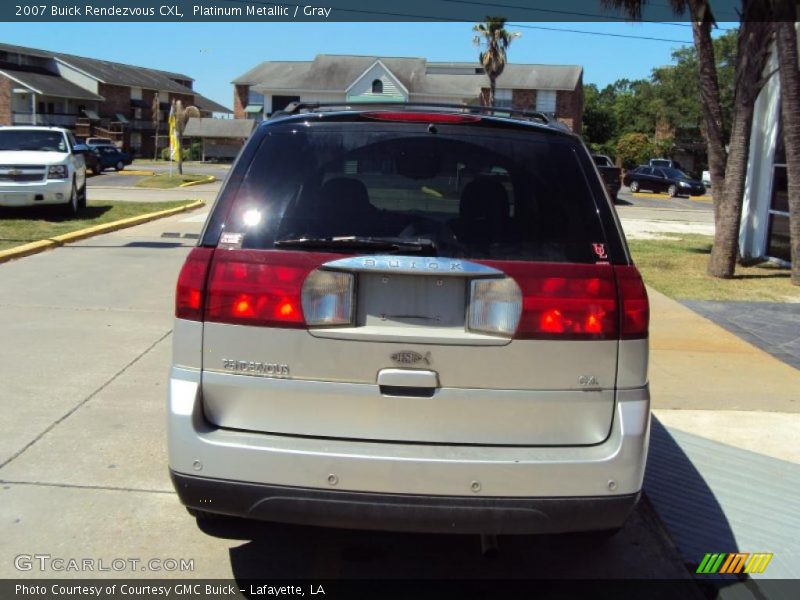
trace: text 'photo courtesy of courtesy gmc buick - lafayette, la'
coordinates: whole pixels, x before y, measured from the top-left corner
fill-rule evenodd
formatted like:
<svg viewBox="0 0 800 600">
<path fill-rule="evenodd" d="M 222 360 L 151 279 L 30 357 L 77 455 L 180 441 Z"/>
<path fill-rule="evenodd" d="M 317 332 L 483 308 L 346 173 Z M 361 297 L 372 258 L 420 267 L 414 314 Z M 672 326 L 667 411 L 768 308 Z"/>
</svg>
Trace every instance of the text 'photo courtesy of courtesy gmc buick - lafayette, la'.
<svg viewBox="0 0 800 600">
<path fill-rule="evenodd" d="M 645 288 L 630 255 L 611 201 L 582 139 L 540 113 L 511 113 L 496 109 L 413 104 L 332 106 L 293 104 L 258 127 L 244 147 L 210 213 L 197 246 L 188 255 L 177 282 L 173 355 L 168 392 L 169 469 L 180 499 L 197 518 L 230 515 L 268 521 L 364 529 L 493 534 L 519 534 L 620 529 L 641 494 L 649 436 L 650 406 L 647 375 L 649 305 Z"/>
<path fill-rule="evenodd" d="M 83 154 L 87 151 L 86 147 L 78 144 L 70 130 L 53 127 L 0 127 L 0 207 L 27 207 L 45 205 L 49 206 L 56 205 L 68 216 L 74 215 L 86 206 L 86 166 Z"/>
</svg>

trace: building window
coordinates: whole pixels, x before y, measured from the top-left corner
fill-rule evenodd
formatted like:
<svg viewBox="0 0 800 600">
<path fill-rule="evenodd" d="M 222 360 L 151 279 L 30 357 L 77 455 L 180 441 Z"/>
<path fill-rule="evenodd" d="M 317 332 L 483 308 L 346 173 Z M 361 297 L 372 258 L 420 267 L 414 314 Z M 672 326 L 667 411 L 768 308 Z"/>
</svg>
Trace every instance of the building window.
<svg viewBox="0 0 800 600">
<path fill-rule="evenodd" d="M 372 93 L 375 94 L 383 94 L 383 82 L 379 79 L 375 79 L 372 83 Z"/>
<path fill-rule="evenodd" d="M 545 113 L 551 113 L 555 114 L 556 110 L 556 91 L 552 90 L 537 90 L 536 103 L 536 110 Z"/>
<path fill-rule="evenodd" d="M 256 92 L 252 90 L 249 90 L 248 99 L 248 105 L 259 105 L 264 106 L 264 95 L 260 93 Z"/>
<path fill-rule="evenodd" d="M 495 99 L 494 106 L 498 108 L 512 108 L 512 103 L 513 93 L 511 89 L 495 89 Z"/>
<path fill-rule="evenodd" d="M 131 87 L 130 90 L 130 96 L 131 100 L 142 100 L 142 88 L 138 87 Z"/>
</svg>

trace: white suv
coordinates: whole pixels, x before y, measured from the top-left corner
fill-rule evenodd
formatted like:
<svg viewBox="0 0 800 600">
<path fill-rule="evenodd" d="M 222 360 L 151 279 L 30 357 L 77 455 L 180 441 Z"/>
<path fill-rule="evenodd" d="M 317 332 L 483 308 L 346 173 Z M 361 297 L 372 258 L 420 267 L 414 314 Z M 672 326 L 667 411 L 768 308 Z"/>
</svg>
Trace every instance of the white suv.
<svg viewBox="0 0 800 600">
<path fill-rule="evenodd" d="M 83 154 L 85 147 L 77 144 L 72 133 L 66 129 L 51 127 L 32 127 L 0 127 L 0 207 L 13 207 L 47 205 L 61 205 L 67 215 L 73 215 L 86 205 L 86 168 Z"/>
</svg>

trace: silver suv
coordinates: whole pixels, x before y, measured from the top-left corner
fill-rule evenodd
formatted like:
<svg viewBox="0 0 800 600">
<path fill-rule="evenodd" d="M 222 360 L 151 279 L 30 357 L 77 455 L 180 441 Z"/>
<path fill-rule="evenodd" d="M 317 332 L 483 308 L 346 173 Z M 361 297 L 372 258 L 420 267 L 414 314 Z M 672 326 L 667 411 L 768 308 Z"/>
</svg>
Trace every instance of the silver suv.
<svg viewBox="0 0 800 600">
<path fill-rule="evenodd" d="M 260 125 L 241 152 L 179 277 L 168 405 L 169 465 L 178 496 L 196 517 L 224 514 L 280 522 L 372 529 L 495 534 L 619 529 L 637 501 L 642 484 L 649 433 L 648 348 L 648 302 L 644 285 L 630 258 L 614 209 L 588 151 L 579 137 L 541 115 L 499 116 L 478 108 L 413 107 L 297 107 Z"/>
</svg>

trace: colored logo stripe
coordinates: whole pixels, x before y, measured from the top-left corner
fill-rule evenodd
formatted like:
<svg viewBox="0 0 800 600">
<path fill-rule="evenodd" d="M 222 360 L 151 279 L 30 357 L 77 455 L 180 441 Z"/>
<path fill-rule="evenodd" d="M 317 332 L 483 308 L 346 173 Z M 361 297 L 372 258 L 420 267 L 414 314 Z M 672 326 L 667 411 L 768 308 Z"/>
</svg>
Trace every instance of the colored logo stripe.
<svg viewBox="0 0 800 600">
<path fill-rule="evenodd" d="M 697 568 L 696 573 L 701 574 L 713 574 L 718 573 L 722 574 L 757 573 L 763 573 L 773 556 L 773 553 L 706 553 L 703 559 Z"/>
</svg>

